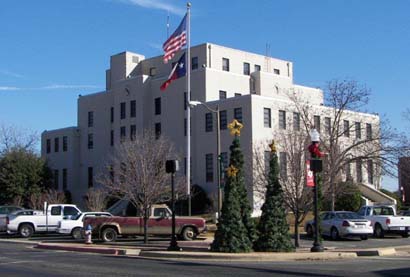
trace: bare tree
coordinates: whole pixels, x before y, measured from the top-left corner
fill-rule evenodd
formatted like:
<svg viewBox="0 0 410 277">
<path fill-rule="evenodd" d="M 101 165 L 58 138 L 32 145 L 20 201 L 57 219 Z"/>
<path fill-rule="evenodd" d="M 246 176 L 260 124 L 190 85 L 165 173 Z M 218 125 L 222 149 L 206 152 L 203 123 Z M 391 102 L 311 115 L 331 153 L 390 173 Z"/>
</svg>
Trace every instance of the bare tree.
<svg viewBox="0 0 410 277">
<path fill-rule="evenodd" d="M 144 222 L 144 242 L 148 244 L 148 231 L 147 227 L 151 206 L 156 203 L 164 202 L 170 198 L 170 175 L 165 172 L 165 161 L 168 159 L 175 159 L 176 155 L 173 147 L 169 141 L 162 136 L 158 137 L 150 131 L 145 131 L 144 133 L 133 138 L 133 140 L 121 143 L 110 160 L 105 171 L 97 179 L 111 194 L 121 199 L 127 199 L 134 205 L 143 216 Z"/>
<path fill-rule="evenodd" d="M 38 134 L 32 131 L 18 128 L 14 126 L 8 126 L 4 124 L 0 124 L 0 154 L 11 151 L 13 149 L 18 148 L 33 151 L 35 147 L 38 142 Z"/>
<path fill-rule="evenodd" d="M 102 211 L 106 209 L 106 207 L 108 200 L 108 195 L 107 191 L 103 188 L 90 188 L 87 192 L 86 196 L 85 197 L 85 202 L 87 210 L 92 211 Z"/>
<path fill-rule="evenodd" d="M 52 189 L 49 189 L 42 194 L 43 202 L 47 202 L 49 204 L 56 204 L 65 203 L 66 201 L 65 194 L 56 190 Z"/>
</svg>

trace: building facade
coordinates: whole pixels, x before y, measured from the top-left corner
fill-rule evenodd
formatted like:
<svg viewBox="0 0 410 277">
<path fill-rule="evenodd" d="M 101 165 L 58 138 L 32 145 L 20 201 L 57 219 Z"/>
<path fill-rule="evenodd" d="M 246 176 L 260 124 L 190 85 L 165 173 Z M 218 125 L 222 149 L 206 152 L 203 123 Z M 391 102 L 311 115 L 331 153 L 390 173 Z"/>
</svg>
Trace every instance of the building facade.
<svg viewBox="0 0 410 277">
<path fill-rule="evenodd" d="M 186 153 L 186 77 L 177 79 L 164 91 L 160 91 L 160 87 L 171 71 L 172 63 L 164 64 L 161 56 L 146 59 L 144 56 L 129 52 L 124 52 L 111 57 L 110 68 L 106 72 L 106 90 L 101 92 L 78 97 L 78 125 L 74 127 L 42 132 L 42 156 L 47 159 L 55 175 L 55 186 L 60 190 L 70 190 L 74 202 L 80 204 L 88 188 L 96 185 L 95 176 L 106 168 L 108 158 L 118 144 L 147 129 L 153 130 L 159 135 L 164 135 L 171 140 L 183 158 Z M 332 110 L 324 105 L 323 92 L 319 89 L 296 85 L 293 81 L 293 66 L 292 62 L 277 59 L 208 43 L 191 47 L 191 100 L 204 102 L 210 107 L 220 109 L 220 130 L 222 163 L 226 167 L 229 159 L 229 147 L 232 141 L 227 125 L 235 118 L 244 124 L 240 139 L 245 158 L 246 178 L 250 201 L 256 211 L 260 206 L 253 192 L 253 184 L 255 175 L 254 148 L 257 143 L 271 140 L 284 130 L 294 130 L 299 121 L 295 105 L 289 98 L 290 92 L 297 95 L 299 99 L 311 105 L 316 124 L 322 123 L 325 132 L 328 117 L 332 117 Z M 191 108 L 191 183 L 200 185 L 214 198 L 217 192 L 217 169 L 216 130 L 215 115 L 201 105 Z M 350 126 L 359 124 L 359 131 L 348 131 L 353 134 L 345 139 L 359 139 L 378 127 L 380 118 L 376 115 L 346 111 L 344 123 Z M 380 186 L 380 178 L 360 164 L 352 167 L 352 172 L 358 180 L 376 189 Z M 181 172 L 185 172 L 186 160 L 179 162 L 182 166 Z M 175 62 L 182 55 L 178 53 L 174 58 Z"/>
</svg>

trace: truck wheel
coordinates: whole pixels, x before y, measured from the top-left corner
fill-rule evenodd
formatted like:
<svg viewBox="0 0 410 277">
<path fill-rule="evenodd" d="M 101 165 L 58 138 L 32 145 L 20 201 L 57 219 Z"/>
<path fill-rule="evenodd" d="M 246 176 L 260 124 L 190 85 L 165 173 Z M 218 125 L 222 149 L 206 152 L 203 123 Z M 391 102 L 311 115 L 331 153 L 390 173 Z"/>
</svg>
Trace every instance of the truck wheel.
<svg viewBox="0 0 410 277">
<path fill-rule="evenodd" d="M 77 227 L 73 229 L 71 233 L 72 237 L 76 240 L 81 240 L 83 239 L 82 228 L 78 227 Z"/>
<path fill-rule="evenodd" d="M 104 242 L 112 242 L 116 241 L 117 237 L 117 231 L 113 228 L 107 228 L 103 230 L 102 234 L 102 238 Z"/>
<path fill-rule="evenodd" d="M 368 240 L 368 235 L 363 235 L 359 237 L 362 239 L 360 240 Z"/>
<path fill-rule="evenodd" d="M 194 229 L 192 228 L 194 227 L 185 227 L 182 232 L 182 236 L 183 240 L 187 241 L 191 241 L 195 239 L 197 234 L 196 233 Z"/>
<path fill-rule="evenodd" d="M 334 240 L 338 240 L 339 238 L 339 234 L 337 228 L 333 227 L 331 230 L 331 239 Z"/>
<path fill-rule="evenodd" d="M 19 232 L 20 236 L 24 238 L 28 238 L 32 236 L 34 232 L 34 228 L 29 224 L 22 224 L 19 228 Z"/>
<path fill-rule="evenodd" d="M 380 224 L 378 222 L 375 226 L 374 231 L 374 236 L 377 238 L 383 238 L 384 236 L 384 232 Z"/>
<path fill-rule="evenodd" d="M 402 233 L 401 237 L 402 236 L 404 238 L 408 238 L 409 236 L 409 234 L 407 233 Z"/>
</svg>

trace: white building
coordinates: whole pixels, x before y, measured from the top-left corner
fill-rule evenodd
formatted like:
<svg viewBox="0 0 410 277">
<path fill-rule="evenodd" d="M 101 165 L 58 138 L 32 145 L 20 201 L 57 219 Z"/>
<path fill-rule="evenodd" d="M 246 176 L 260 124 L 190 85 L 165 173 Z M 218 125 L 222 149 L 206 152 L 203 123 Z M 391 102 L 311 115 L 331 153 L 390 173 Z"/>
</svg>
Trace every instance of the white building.
<svg viewBox="0 0 410 277">
<path fill-rule="evenodd" d="M 161 56 L 146 59 L 141 55 L 129 52 L 124 52 L 111 57 L 110 68 L 106 72 L 106 91 L 78 97 L 78 122 L 76 127 L 67 128 L 42 132 L 42 156 L 46 158 L 55 174 L 55 183 L 58 189 L 71 191 L 74 202 L 80 203 L 88 188 L 96 183 L 93 178 L 107 163 L 107 158 L 117 143 L 145 129 L 153 129 L 158 133 L 165 135 L 173 141 L 182 156 L 186 154 L 186 77 L 173 81 L 164 93 L 160 87 L 170 73 L 172 63 L 164 64 Z M 256 142 L 273 138 L 280 129 L 289 128 L 294 121 L 294 108 L 288 96 L 289 90 L 297 93 L 300 98 L 310 103 L 319 116 L 328 117 L 329 109 L 323 105 L 323 94 L 321 90 L 293 84 L 293 64 L 290 62 L 212 44 L 206 43 L 191 48 L 191 100 L 205 102 L 214 109 L 219 104 L 221 129 L 221 151 L 225 161 L 229 159 L 229 147 L 232 140 L 226 125 L 236 118 L 244 123 L 241 135 L 241 144 L 245 157 L 246 172 L 253 172 L 252 151 Z M 212 195 L 216 194 L 217 186 L 216 165 L 216 126 L 213 115 L 203 106 L 196 106 L 191 111 L 192 184 L 198 184 Z M 351 112 L 351 124 L 358 121 L 371 127 L 379 124 L 379 117 L 375 115 Z M 378 189 L 380 179 L 375 177 L 369 187 Z M 257 209 L 252 190 L 248 189 L 252 205 Z M 252 186 L 253 175 L 249 174 L 247 180 L 249 188 Z M 362 178 L 365 183 L 368 179 L 365 171 Z M 184 172 L 186 161 L 180 161 Z M 177 54 L 174 60 L 179 58 L 181 54 Z"/>
</svg>

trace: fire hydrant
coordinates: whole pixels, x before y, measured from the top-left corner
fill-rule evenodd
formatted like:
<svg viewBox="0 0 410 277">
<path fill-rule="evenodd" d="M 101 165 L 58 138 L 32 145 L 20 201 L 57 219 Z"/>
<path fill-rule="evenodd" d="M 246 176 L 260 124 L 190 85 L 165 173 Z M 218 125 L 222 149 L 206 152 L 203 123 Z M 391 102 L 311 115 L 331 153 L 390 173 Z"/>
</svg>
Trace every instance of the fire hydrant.
<svg viewBox="0 0 410 277">
<path fill-rule="evenodd" d="M 92 227 L 89 223 L 86 227 L 85 232 L 85 243 L 88 244 L 92 244 Z"/>
</svg>

